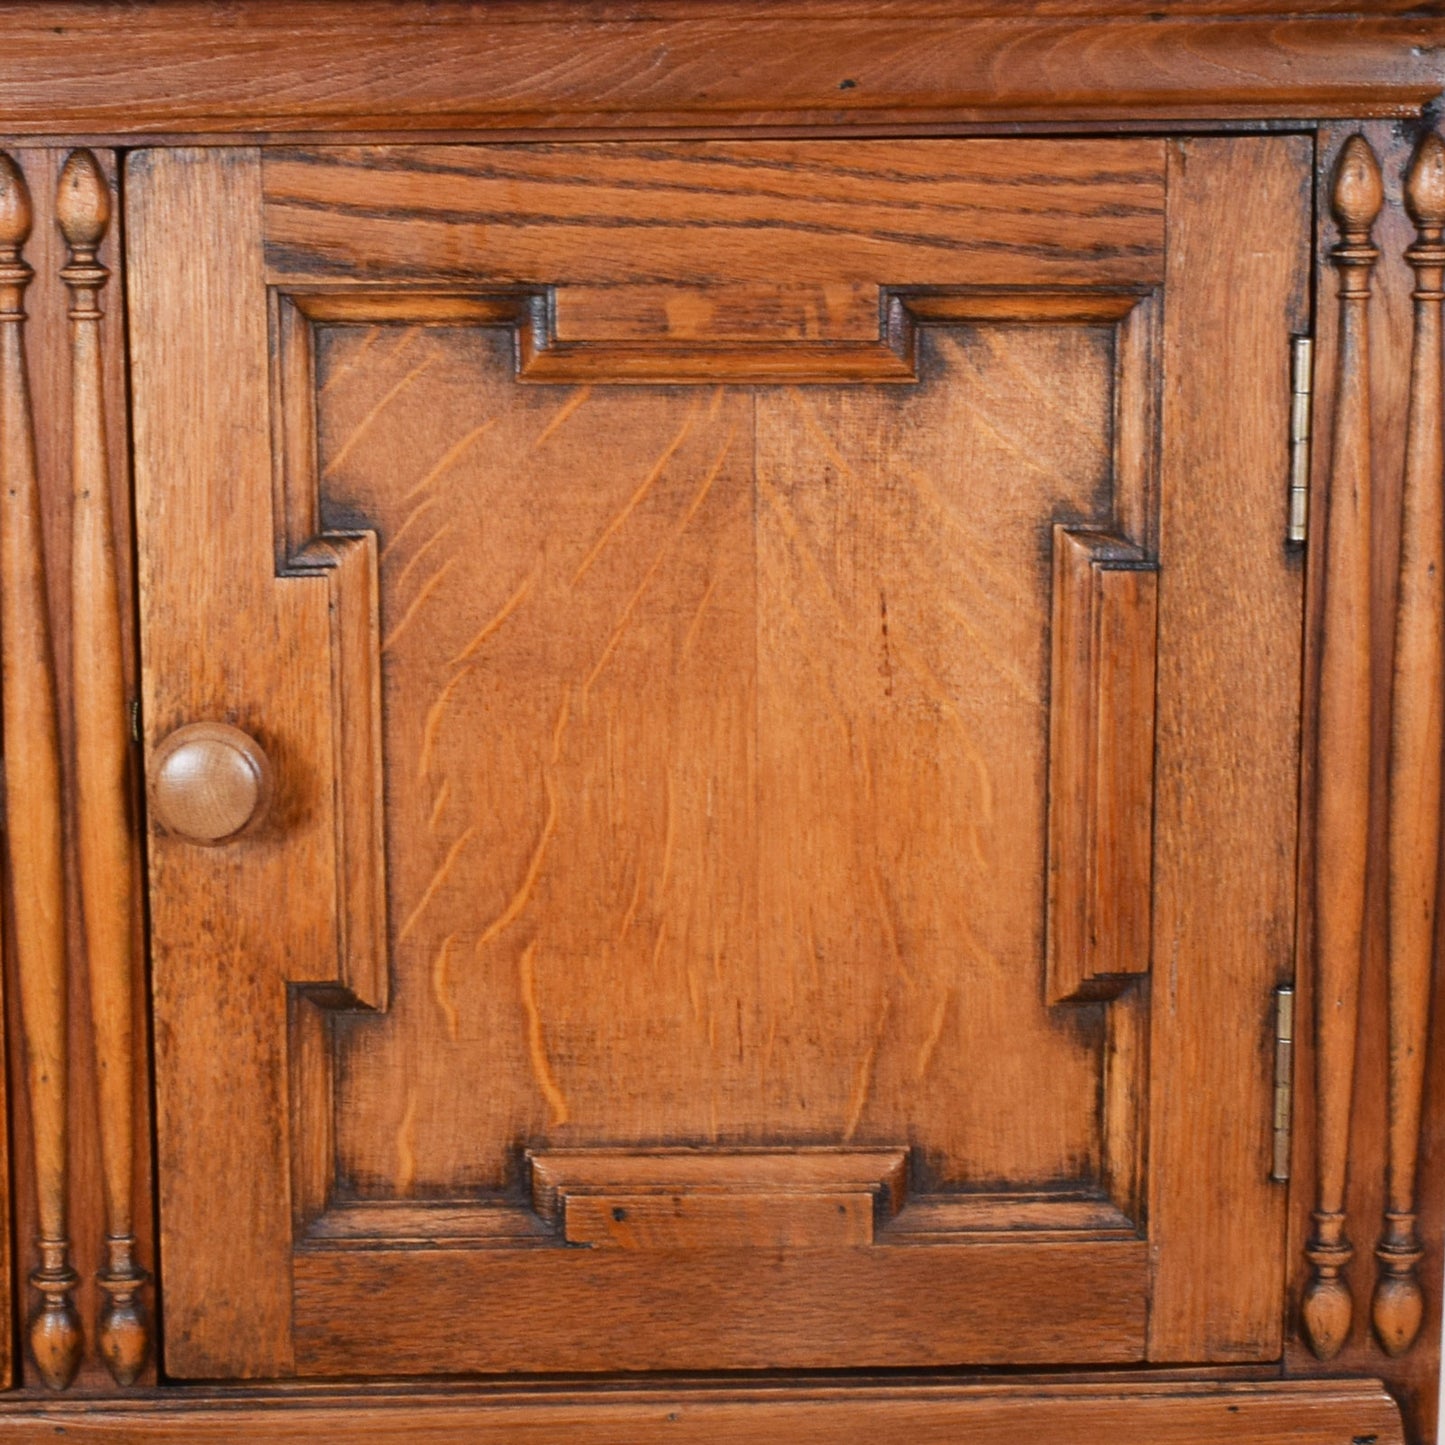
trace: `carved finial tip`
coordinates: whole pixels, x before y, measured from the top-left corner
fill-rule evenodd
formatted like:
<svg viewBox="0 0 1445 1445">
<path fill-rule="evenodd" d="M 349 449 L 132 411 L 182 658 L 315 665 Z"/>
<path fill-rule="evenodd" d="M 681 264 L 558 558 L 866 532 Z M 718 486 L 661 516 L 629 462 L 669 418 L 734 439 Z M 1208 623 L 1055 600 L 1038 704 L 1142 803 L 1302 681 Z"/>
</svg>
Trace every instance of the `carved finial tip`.
<svg viewBox="0 0 1445 1445">
<path fill-rule="evenodd" d="M 1328 1276 L 1313 1278 L 1306 1290 L 1302 1305 L 1302 1321 L 1306 1338 L 1315 1355 L 1322 1360 L 1332 1359 L 1341 1350 L 1350 1333 L 1353 1310 L 1353 1302 L 1348 1288 L 1339 1277 Z"/>
<path fill-rule="evenodd" d="M 1349 138 L 1340 154 L 1335 173 L 1331 204 L 1336 218 L 1346 232 L 1367 233 L 1383 206 L 1384 195 L 1381 171 L 1373 150 L 1363 136 L 1357 133 Z"/>
<path fill-rule="evenodd" d="M 1417 226 L 1435 228 L 1445 226 L 1445 140 L 1437 133 L 1431 132 L 1423 140 L 1416 153 L 1409 171 L 1406 187 L 1406 206 Z"/>
<path fill-rule="evenodd" d="M 149 1355 L 149 1334 L 145 1316 L 137 1300 L 132 1296 L 107 1308 L 101 1322 L 99 1344 L 101 1354 L 115 1381 L 124 1387 L 133 1384 L 143 1371 Z"/>
<path fill-rule="evenodd" d="M 57 191 L 56 214 L 63 235 L 70 246 L 94 249 L 103 237 L 110 220 L 110 192 L 105 176 L 91 151 L 80 149 L 71 153 L 62 170 Z"/>
<path fill-rule="evenodd" d="M 8 153 L 0 151 L 0 247 L 17 248 L 29 237 L 32 225 L 32 210 L 30 194 L 23 174 L 14 160 Z"/>
<path fill-rule="evenodd" d="M 1423 1296 L 1419 1283 L 1411 1274 L 1399 1275 L 1386 1274 L 1379 1280 L 1373 1300 L 1372 1320 L 1377 1338 L 1387 1355 L 1395 1358 L 1406 1354 L 1418 1335 L 1423 1322 L 1424 1310 Z"/>
<path fill-rule="evenodd" d="M 56 1299 L 36 1312 L 32 1318 L 29 1331 L 32 1356 L 41 1379 L 48 1388 L 57 1391 L 64 1391 L 74 1378 L 80 1365 L 83 1343 L 79 1316 L 66 1296 Z"/>
</svg>

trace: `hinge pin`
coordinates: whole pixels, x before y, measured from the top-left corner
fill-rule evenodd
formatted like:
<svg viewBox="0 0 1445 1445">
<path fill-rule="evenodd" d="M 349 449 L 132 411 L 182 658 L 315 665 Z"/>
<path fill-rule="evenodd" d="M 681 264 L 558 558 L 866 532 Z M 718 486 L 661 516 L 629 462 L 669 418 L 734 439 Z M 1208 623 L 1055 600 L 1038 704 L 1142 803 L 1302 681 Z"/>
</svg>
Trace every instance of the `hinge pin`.
<svg viewBox="0 0 1445 1445">
<path fill-rule="evenodd" d="M 1302 545 L 1307 540 L 1308 522 L 1312 386 L 1312 338 L 1297 337 L 1292 340 L 1290 439 L 1290 465 L 1288 542 Z"/>
<path fill-rule="evenodd" d="M 1275 1059 L 1273 1137 L 1273 1165 L 1270 1176 L 1273 1181 L 1284 1182 L 1290 1179 L 1291 1138 L 1293 1091 L 1293 1048 L 1295 991 L 1293 985 L 1280 985 L 1275 991 Z"/>
</svg>

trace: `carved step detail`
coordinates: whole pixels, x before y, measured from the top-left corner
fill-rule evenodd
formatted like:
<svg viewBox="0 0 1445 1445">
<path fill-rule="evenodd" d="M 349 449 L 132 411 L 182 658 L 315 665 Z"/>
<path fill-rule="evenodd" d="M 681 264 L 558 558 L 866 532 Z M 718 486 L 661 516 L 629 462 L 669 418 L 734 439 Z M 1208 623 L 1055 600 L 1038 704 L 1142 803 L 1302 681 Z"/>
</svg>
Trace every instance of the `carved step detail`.
<svg viewBox="0 0 1445 1445">
<path fill-rule="evenodd" d="M 1358 133 L 1345 143 L 1335 174 L 1330 202 L 1342 236 L 1330 255 L 1339 272 L 1339 331 L 1331 464 L 1327 504 L 1323 648 L 1321 661 L 1316 811 L 1316 1031 L 1318 1188 L 1313 1231 L 1305 1251 L 1313 1269 L 1303 1297 L 1303 1327 L 1311 1347 L 1321 1360 L 1335 1356 L 1350 1330 L 1354 1304 L 1342 1272 L 1354 1253 L 1345 1233 L 1345 1198 L 1362 958 L 1370 764 L 1370 558 L 1371 426 L 1369 388 L 1369 306 L 1371 274 L 1379 253 L 1371 241 L 1372 227 L 1384 201 L 1379 165 L 1368 143 Z"/>
<path fill-rule="evenodd" d="M 854 1248 L 874 1244 L 875 1217 L 891 1218 L 901 1209 L 907 1185 L 907 1150 L 823 1147 L 788 1149 L 563 1149 L 530 1152 L 533 1208 L 572 1244 L 623 1250 Z"/>
<path fill-rule="evenodd" d="M 104 408 L 100 295 L 110 273 L 96 258 L 110 219 L 110 189 L 93 155 L 85 149 L 73 152 L 60 173 L 56 215 L 70 254 L 61 275 L 69 291 L 72 410 L 73 523 L 71 592 L 77 795 L 83 800 L 77 831 L 80 883 L 99 1084 L 102 1166 L 107 1223 L 106 1263 L 97 1280 L 103 1295 L 99 1325 L 99 1349 L 117 1383 L 128 1385 L 138 1377 L 149 1352 L 149 1327 L 139 1292 L 147 1276 L 134 1258 L 132 1182 L 134 1158 L 134 932 L 131 764 L 119 592 Z"/>
<path fill-rule="evenodd" d="M 1158 568 L 1139 549 L 1118 535 L 1054 527 L 1047 973 L 1049 1002 L 1115 997 L 1130 977 L 1147 972 L 1150 954 L 1153 784 Z"/>
<path fill-rule="evenodd" d="M 7 839 L 36 1180 L 40 1265 L 30 1278 L 41 1298 L 29 1317 L 30 1346 L 40 1376 L 53 1390 L 68 1387 L 78 1367 L 82 1341 L 80 1322 L 71 1295 L 79 1279 L 71 1264 L 67 1216 L 67 1003 L 60 775 L 55 684 L 48 617 L 39 489 L 24 337 L 24 295 L 33 273 L 21 254 L 33 222 L 30 196 L 22 174 L 10 156 L 0 153 L 0 655 L 3 659 L 4 780 L 7 802 Z"/>
<path fill-rule="evenodd" d="M 1390 751 L 1389 1016 L 1389 1116 L 1384 1231 L 1376 1250 L 1379 1268 L 1372 1313 L 1376 1335 L 1388 1355 L 1401 1355 L 1412 1346 L 1422 1322 L 1423 1298 L 1417 1270 L 1423 1253 L 1416 1222 L 1415 1186 L 1425 1074 L 1441 836 L 1442 730 L 1442 678 L 1445 668 L 1445 510 L 1440 483 L 1445 466 L 1445 397 L 1442 393 L 1442 303 L 1445 299 L 1445 141 L 1433 133 L 1419 147 L 1407 180 L 1406 203 L 1419 237 L 1405 254 L 1415 273 L 1413 348 L 1407 430 Z"/>
</svg>

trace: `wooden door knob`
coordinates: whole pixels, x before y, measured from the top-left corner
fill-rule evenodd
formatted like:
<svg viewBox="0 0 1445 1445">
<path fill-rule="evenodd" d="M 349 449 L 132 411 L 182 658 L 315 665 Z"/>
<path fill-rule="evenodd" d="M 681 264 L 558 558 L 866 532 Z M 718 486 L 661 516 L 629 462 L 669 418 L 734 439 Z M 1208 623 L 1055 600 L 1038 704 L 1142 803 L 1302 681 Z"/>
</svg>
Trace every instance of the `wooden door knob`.
<svg viewBox="0 0 1445 1445">
<path fill-rule="evenodd" d="M 265 813 L 272 790 L 272 769 L 269 759 L 256 741 L 240 729 L 220 722 L 200 722 L 180 727 L 165 738 L 155 751 L 151 771 L 150 795 L 153 815 L 167 831 L 198 844 L 217 844 L 231 839 L 255 824 Z"/>
</svg>

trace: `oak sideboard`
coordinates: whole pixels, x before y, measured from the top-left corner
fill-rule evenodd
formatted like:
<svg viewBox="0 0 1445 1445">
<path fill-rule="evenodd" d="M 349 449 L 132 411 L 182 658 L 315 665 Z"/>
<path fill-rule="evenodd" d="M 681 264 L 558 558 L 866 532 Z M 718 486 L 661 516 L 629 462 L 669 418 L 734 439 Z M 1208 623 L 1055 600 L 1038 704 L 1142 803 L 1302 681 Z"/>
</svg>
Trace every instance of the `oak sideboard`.
<svg viewBox="0 0 1445 1445">
<path fill-rule="evenodd" d="M 1445 705 L 1445 6 L 1358 0 L 397 0 L 146 0 L 114 5 L 17 2 L 0 9 L 0 770 L 3 785 L 0 1441 L 358 1441 L 516 1445 L 1435 1444 L 1444 1263 L 1445 989 L 1436 988 Z"/>
</svg>

